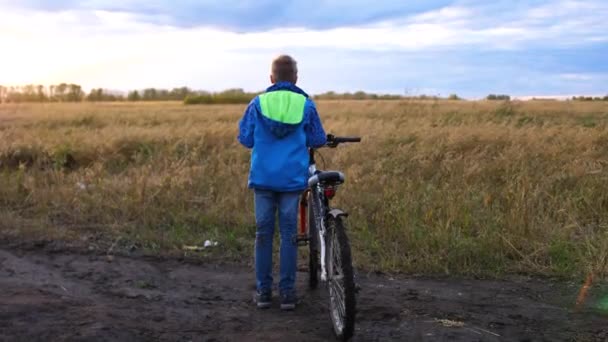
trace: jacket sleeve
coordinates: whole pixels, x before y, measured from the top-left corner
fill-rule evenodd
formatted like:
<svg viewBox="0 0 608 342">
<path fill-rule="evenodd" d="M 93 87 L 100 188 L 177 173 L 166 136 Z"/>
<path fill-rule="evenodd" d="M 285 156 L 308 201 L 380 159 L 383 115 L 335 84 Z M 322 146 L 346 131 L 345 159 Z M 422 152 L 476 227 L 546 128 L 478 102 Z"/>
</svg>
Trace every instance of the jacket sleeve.
<svg viewBox="0 0 608 342">
<path fill-rule="evenodd" d="M 254 135 L 255 121 L 255 117 L 257 110 L 256 99 L 253 99 L 248 106 L 242 118 L 239 123 L 239 130 L 238 141 L 244 146 L 248 148 L 253 148 L 254 144 Z"/>
<path fill-rule="evenodd" d="M 306 134 L 307 140 L 307 147 L 317 148 L 323 146 L 327 141 L 326 133 L 323 127 L 315 105 L 313 101 L 309 99 L 306 103 L 306 112 L 308 121 L 305 127 Z"/>
</svg>

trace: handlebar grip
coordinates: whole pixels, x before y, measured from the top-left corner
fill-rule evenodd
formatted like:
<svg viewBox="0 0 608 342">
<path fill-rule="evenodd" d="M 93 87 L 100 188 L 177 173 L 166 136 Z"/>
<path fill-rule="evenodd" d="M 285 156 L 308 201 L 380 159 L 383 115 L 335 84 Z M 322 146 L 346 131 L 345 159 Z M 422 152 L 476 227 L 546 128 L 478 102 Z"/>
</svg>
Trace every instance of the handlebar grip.
<svg viewBox="0 0 608 342">
<path fill-rule="evenodd" d="M 334 142 L 338 143 L 357 142 L 361 142 L 361 137 L 334 137 Z"/>
<path fill-rule="evenodd" d="M 327 134 L 327 142 L 326 147 L 334 148 L 338 146 L 339 144 L 344 143 L 359 142 L 361 141 L 361 137 L 341 137 L 335 136 L 331 134 Z"/>
</svg>

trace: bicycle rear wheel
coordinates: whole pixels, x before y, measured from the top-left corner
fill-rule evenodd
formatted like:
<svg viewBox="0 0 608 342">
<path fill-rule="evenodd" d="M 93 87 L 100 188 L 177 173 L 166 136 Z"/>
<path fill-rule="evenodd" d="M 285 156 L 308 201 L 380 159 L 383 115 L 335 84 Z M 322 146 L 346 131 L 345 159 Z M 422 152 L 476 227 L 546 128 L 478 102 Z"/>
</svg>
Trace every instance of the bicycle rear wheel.
<svg viewBox="0 0 608 342">
<path fill-rule="evenodd" d="M 313 197 L 313 193 L 309 191 L 308 198 L 308 208 L 307 212 L 308 216 L 309 244 L 309 289 L 316 289 L 318 285 L 319 261 L 319 231 L 316 222 L 316 216 L 319 212 L 318 201 Z"/>
<path fill-rule="evenodd" d="M 328 286 L 330 301 L 330 314 L 336 336 L 339 340 L 346 341 L 353 337 L 356 309 L 355 286 L 353 276 L 353 271 L 350 244 L 344 228 L 344 224 L 341 218 L 328 217 L 327 222 L 328 233 L 327 246 L 328 250 L 327 257 Z"/>
</svg>

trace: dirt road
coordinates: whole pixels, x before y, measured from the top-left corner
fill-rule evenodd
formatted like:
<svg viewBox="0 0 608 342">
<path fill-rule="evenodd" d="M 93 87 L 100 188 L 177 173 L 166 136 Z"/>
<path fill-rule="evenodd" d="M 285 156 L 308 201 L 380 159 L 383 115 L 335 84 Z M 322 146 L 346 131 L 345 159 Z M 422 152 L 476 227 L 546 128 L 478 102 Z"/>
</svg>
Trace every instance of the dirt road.
<svg viewBox="0 0 608 342">
<path fill-rule="evenodd" d="M 296 312 L 282 313 L 277 306 L 267 311 L 257 311 L 252 304 L 252 270 L 244 266 L 191 263 L 176 259 L 156 259 L 140 257 L 113 257 L 81 254 L 58 249 L 10 247 L 4 246 L 0 251 L 0 341 L 303 341 L 329 341 L 333 339 L 322 291 L 311 292 L 305 289 L 305 273 L 299 273 L 299 289 L 302 301 Z M 356 341 L 608 341 L 608 318 L 590 309 L 576 314 L 569 310 L 577 290 L 575 284 L 553 284 L 531 280 L 505 281 L 449 280 L 398 277 L 394 279 L 375 275 L 358 275 L 362 290 L 359 295 Z"/>
</svg>

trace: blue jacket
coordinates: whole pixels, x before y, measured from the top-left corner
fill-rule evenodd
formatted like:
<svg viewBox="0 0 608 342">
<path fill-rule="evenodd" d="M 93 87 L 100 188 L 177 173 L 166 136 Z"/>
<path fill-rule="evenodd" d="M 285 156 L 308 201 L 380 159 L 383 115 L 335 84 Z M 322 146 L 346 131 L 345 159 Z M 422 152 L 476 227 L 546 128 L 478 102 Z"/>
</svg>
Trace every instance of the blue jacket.
<svg viewBox="0 0 608 342">
<path fill-rule="evenodd" d="M 309 159 L 307 147 L 318 148 L 326 143 L 326 136 L 314 103 L 305 92 L 290 82 L 279 82 L 267 89 L 265 93 L 258 96 L 250 102 L 239 124 L 239 130 L 238 141 L 247 148 L 252 148 L 251 165 L 248 184 L 250 188 L 282 192 L 303 191 L 307 186 Z"/>
</svg>

